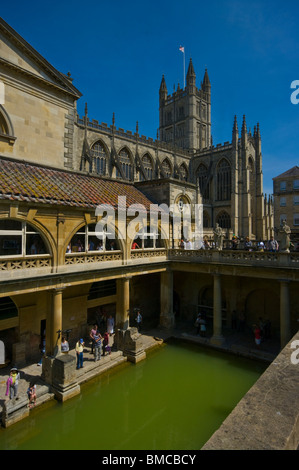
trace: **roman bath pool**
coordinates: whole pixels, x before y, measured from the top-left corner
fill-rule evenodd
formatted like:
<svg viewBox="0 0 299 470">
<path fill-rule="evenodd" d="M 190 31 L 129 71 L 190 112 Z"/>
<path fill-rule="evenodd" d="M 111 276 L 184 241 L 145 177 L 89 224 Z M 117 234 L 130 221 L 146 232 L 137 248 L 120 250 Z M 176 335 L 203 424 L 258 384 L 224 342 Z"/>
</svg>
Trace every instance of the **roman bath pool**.
<svg viewBox="0 0 299 470">
<path fill-rule="evenodd" d="M 217 429 L 243 396 L 256 381 L 267 367 L 264 363 L 260 363 L 184 342 L 171 341 L 147 355 L 147 359 L 135 365 L 126 363 L 82 386 L 80 395 L 69 400 L 62 404 L 54 400 L 36 409 L 32 410 L 28 418 L 6 429 L 0 428 L 0 450 L 32 450 L 154 450 L 199 450 Z"/>
</svg>

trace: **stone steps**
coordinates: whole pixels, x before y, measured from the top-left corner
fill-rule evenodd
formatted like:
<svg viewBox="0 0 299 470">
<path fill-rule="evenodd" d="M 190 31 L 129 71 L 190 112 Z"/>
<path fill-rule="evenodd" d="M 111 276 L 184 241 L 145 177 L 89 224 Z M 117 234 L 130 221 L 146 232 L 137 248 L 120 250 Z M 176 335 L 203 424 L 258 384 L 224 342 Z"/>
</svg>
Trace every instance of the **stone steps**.
<svg viewBox="0 0 299 470">
<path fill-rule="evenodd" d="M 127 361 L 127 359 L 121 351 L 116 351 L 107 356 L 102 356 L 100 360 L 96 362 L 92 361 L 93 360 L 83 362 L 83 368 L 77 371 L 76 382 L 80 385 L 101 374 L 108 370 L 113 368 Z"/>
<path fill-rule="evenodd" d="M 28 406 L 28 398 L 23 396 L 17 399 L 7 400 L 4 404 L 3 409 L 1 415 L 1 419 L 2 425 L 6 428 L 28 416 L 29 416 L 30 409 Z M 36 395 L 37 395 L 36 406 L 39 406 L 44 403 L 54 398 L 54 395 L 51 391 L 51 387 L 46 384 L 37 384 Z"/>
</svg>

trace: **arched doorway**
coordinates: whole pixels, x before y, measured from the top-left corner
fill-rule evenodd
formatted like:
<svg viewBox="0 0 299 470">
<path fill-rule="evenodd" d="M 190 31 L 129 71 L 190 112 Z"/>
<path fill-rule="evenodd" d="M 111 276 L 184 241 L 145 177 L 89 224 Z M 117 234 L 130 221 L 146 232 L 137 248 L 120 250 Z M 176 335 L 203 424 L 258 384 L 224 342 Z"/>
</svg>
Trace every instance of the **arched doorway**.
<svg viewBox="0 0 299 470">
<path fill-rule="evenodd" d="M 280 302 L 279 297 L 276 293 L 269 289 L 256 289 L 249 294 L 246 299 L 245 304 L 245 314 L 247 326 L 251 328 L 254 323 L 258 323 L 260 318 L 264 321 L 270 320 L 271 324 L 271 331 L 279 335 L 280 327 Z"/>
<path fill-rule="evenodd" d="M 110 280 L 105 280 L 93 283 L 90 289 L 87 302 L 87 321 L 88 325 L 97 324 L 100 330 L 101 334 L 105 333 L 107 326 L 107 320 L 110 315 L 115 319 L 116 313 L 117 290 L 115 278 Z"/>
<path fill-rule="evenodd" d="M 2 297 L 0 300 L 0 323 L 1 339 L 3 343 L 4 347 L 4 358 L 5 362 L 11 360 L 13 355 L 13 346 L 18 340 L 17 325 L 18 327 L 18 308 L 10 297 Z"/>
</svg>

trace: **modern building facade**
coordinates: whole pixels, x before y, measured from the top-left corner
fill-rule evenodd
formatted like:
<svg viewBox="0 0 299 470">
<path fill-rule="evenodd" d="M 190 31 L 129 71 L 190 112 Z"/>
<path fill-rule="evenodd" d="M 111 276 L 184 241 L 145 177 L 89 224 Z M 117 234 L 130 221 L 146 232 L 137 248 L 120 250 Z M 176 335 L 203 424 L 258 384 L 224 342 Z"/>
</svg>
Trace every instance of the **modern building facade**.
<svg viewBox="0 0 299 470">
<path fill-rule="evenodd" d="M 0 84 L 3 100 L 0 109 L 0 335 L 6 349 L 6 358 L 16 362 L 37 360 L 42 337 L 46 339 L 46 354 L 51 355 L 60 351 L 61 332 L 70 331 L 70 345 L 74 344 L 78 337 L 88 337 L 89 326 L 100 317 L 114 316 L 117 328 L 127 329 L 134 318 L 134 307 L 140 307 L 147 325 L 170 327 L 180 318 L 192 322 L 199 309 L 204 307 L 212 324 L 214 341 L 221 339 L 223 325 L 230 326 L 233 312 L 244 312 L 249 326 L 261 316 L 270 317 L 273 328 L 283 345 L 297 327 L 296 286 L 298 279 L 296 259 L 290 255 L 208 250 L 182 250 L 178 248 L 184 223 L 173 224 L 174 212 L 167 212 L 166 207 L 181 208 L 183 204 L 191 208 L 191 228 L 194 229 L 194 207 L 203 204 L 203 235 L 210 237 L 217 222 L 223 229 L 228 240 L 233 234 L 254 239 L 268 238 L 272 227 L 272 207 L 263 194 L 261 138 L 258 124 L 251 136 L 244 117 L 240 134 L 236 118 L 233 125 L 231 142 L 214 146 L 212 142 L 211 103 L 211 84 L 206 70 L 201 90 L 196 88 L 194 67 L 190 61 L 186 88 L 168 96 L 164 77 L 160 89 L 160 114 L 159 135 L 155 140 L 139 135 L 138 123 L 134 133 L 116 127 L 113 117 L 111 125 L 89 119 L 87 106 L 83 117 L 78 117 L 76 104 L 81 95 L 69 76 L 59 72 L 2 19 L 0 25 Z M 148 219 L 153 205 L 158 214 L 154 232 Z M 169 219 L 168 234 L 163 223 L 165 212 Z M 137 207 L 141 210 L 136 218 Z"/>
<path fill-rule="evenodd" d="M 293 241 L 298 242 L 299 240 L 299 167 L 296 166 L 273 178 L 274 213 L 274 225 L 277 230 L 285 219 L 291 230 L 291 237 Z"/>
</svg>

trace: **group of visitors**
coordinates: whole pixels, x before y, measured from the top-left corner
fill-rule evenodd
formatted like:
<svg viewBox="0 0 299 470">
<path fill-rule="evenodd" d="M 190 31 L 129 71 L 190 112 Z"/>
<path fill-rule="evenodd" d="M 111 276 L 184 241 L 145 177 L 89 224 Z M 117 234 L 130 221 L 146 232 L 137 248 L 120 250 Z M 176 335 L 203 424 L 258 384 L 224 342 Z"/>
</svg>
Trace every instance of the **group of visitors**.
<svg viewBox="0 0 299 470">
<path fill-rule="evenodd" d="M 239 237 L 233 236 L 232 239 L 231 244 L 231 248 L 234 249 L 242 249 L 242 248 L 247 251 L 258 251 L 262 252 L 266 251 L 271 252 L 278 252 L 279 250 L 279 245 L 277 241 L 274 237 L 275 236 L 271 236 L 269 240 L 265 241 L 261 239 L 258 241 L 254 241 L 254 242 L 247 236 L 243 242 L 241 241 Z"/>
<path fill-rule="evenodd" d="M 92 345 L 91 350 L 91 354 L 94 354 L 94 358 L 95 362 L 100 360 L 102 354 L 104 357 L 107 351 L 107 354 L 111 354 L 111 348 L 109 344 L 109 336 L 111 336 L 114 332 L 114 330 L 110 328 L 107 332 L 105 332 L 103 336 L 101 334 L 98 328 L 98 324 L 94 324 L 93 327 L 90 332 L 91 343 Z"/>
<path fill-rule="evenodd" d="M 227 249 L 238 250 L 244 249 L 246 251 L 258 251 L 279 252 L 279 244 L 277 240 L 272 235 L 269 240 L 265 241 L 261 239 L 258 241 L 252 241 L 248 236 L 244 240 L 234 234 Z M 178 245 L 180 249 L 190 250 L 195 249 L 199 249 L 208 250 L 216 248 L 216 245 L 214 241 L 209 241 L 207 237 L 203 237 L 205 238 L 201 241 L 193 244 L 188 238 L 187 240 L 181 239 Z M 291 243 L 291 248 L 293 246 Z"/>
<path fill-rule="evenodd" d="M 271 323 L 269 319 L 265 320 L 260 316 L 258 322 L 254 323 L 251 329 L 246 323 L 246 319 L 245 315 L 242 311 L 238 313 L 235 309 L 232 313 L 231 322 L 231 328 L 239 333 L 253 331 L 255 344 L 259 347 L 262 342 L 266 340 L 271 338 Z M 196 335 L 206 337 L 207 325 L 207 319 L 205 313 L 198 313 L 194 325 L 196 329 Z"/>
<path fill-rule="evenodd" d="M 111 353 L 111 347 L 109 343 L 109 337 L 114 334 L 114 320 L 112 316 L 109 316 L 107 323 L 107 331 L 102 335 L 99 329 L 99 325 L 95 323 L 91 329 L 89 336 L 91 340 L 91 352 L 94 356 L 94 361 L 96 362 L 100 360 L 101 356 L 105 356 L 106 353 L 110 355 Z M 75 348 L 77 361 L 76 366 L 77 369 L 83 368 L 83 355 L 85 343 L 82 337 L 76 344 Z"/>
<path fill-rule="evenodd" d="M 112 240 L 107 239 L 104 243 L 100 240 L 95 240 L 90 239 L 88 245 L 88 252 L 97 251 L 112 251 L 117 250 L 116 243 Z M 70 253 L 85 252 L 85 246 L 83 242 L 79 239 L 75 239 L 77 240 L 73 241 L 67 245 L 66 253 Z"/>
<path fill-rule="evenodd" d="M 6 384 L 6 391 L 5 396 L 8 396 L 11 401 L 13 399 L 18 400 L 19 398 L 18 389 L 19 387 L 20 373 L 17 367 L 12 367 L 8 378 Z M 37 400 L 36 391 L 36 385 L 34 382 L 30 382 L 29 386 L 27 390 L 28 403 L 27 407 L 31 408 L 36 405 L 36 398 Z"/>
</svg>

